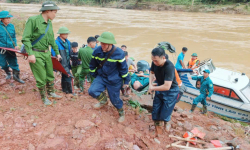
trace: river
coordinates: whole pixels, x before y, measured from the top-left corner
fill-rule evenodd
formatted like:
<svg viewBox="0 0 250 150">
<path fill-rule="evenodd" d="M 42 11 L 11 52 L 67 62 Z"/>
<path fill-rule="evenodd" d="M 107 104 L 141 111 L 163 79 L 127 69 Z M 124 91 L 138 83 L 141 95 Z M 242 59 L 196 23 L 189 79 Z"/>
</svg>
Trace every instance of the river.
<svg viewBox="0 0 250 150">
<path fill-rule="evenodd" d="M 67 26 L 71 32 L 69 36 L 70 41 L 76 41 L 81 45 L 86 42 L 86 39 L 90 36 L 99 35 L 104 31 L 108 31 L 113 32 L 119 46 L 125 44 L 128 48 L 129 56 L 133 56 L 137 61 L 142 59 L 150 62 L 150 52 L 157 43 L 163 41 L 168 41 L 176 47 L 177 55 L 180 53 L 183 46 L 187 47 L 188 51 L 185 57 L 185 63 L 189 60 L 192 53 L 197 53 L 200 60 L 208 58 L 212 58 L 216 66 L 238 71 L 246 73 L 249 77 L 250 73 L 250 17 L 246 15 L 231 15 L 200 13 L 157 11 L 149 11 L 131 10 L 104 8 L 88 7 L 78 6 L 59 5 L 61 9 L 53 21 L 54 33 L 56 33 L 60 26 Z M 17 12 L 22 14 L 27 17 L 38 14 L 41 5 L 33 4 L 19 4 L 1 3 L 1 7 L 9 8 L 13 12 Z"/>
</svg>

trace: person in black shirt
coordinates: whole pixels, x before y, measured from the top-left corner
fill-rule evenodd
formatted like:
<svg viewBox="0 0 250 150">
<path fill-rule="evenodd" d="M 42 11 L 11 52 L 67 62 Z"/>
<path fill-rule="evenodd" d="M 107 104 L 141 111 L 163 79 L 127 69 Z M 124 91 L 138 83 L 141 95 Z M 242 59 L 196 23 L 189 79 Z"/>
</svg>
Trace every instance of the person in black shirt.
<svg viewBox="0 0 250 150">
<path fill-rule="evenodd" d="M 175 73 L 175 68 L 171 61 L 169 61 L 166 57 L 165 51 L 161 48 L 156 48 L 152 50 L 152 62 L 150 75 L 149 88 L 149 92 L 154 91 L 155 91 L 155 96 L 153 101 L 153 105 L 152 118 L 154 120 L 156 128 L 156 134 L 162 134 L 162 132 L 163 121 L 164 123 L 165 130 L 167 127 L 167 123 L 170 121 L 172 112 L 176 103 L 179 90 L 178 84 L 176 80 Z M 154 83 L 153 78 L 154 80 L 154 75 L 157 83 Z"/>
</svg>

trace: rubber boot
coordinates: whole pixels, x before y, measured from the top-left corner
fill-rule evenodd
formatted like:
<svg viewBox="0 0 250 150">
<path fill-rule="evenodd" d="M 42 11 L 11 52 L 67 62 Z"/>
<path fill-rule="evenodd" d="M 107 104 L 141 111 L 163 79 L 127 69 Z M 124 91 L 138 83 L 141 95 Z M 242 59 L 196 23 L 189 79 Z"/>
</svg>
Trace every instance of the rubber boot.
<svg viewBox="0 0 250 150">
<path fill-rule="evenodd" d="M 94 109 L 99 109 L 108 104 L 107 97 L 105 93 L 106 92 L 102 92 L 97 98 L 97 100 L 100 102 L 94 105 Z"/>
<path fill-rule="evenodd" d="M 207 106 L 205 105 L 203 105 L 203 110 L 201 114 L 206 114 L 207 112 Z"/>
<path fill-rule="evenodd" d="M 67 92 L 72 94 L 72 87 L 71 82 L 67 82 Z"/>
<path fill-rule="evenodd" d="M 39 92 L 41 96 L 42 102 L 43 100 L 44 105 L 52 105 L 52 102 L 51 101 L 47 99 L 45 91 L 45 87 L 41 87 L 43 88 L 38 88 L 39 90 Z"/>
<path fill-rule="evenodd" d="M 51 99 L 49 100 L 54 99 L 60 99 L 63 97 L 61 96 L 60 96 L 56 94 L 55 95 L 54 86 L 54 81 L 51 81 L 47 82 L 46 86 L 48 97 L 48 99 Z"/>
<path fill-rule="evenodd" d="M 19 78 L 20 72 L 21 71 L 13 70 L 13 79 L 18 82 L 24 84 L 25 82 Z"/>
<path fill-rule="evenodd" d="M 9 68 L 3 70 L 6 72 L 6 80 L 12 79 L 11 78 L 11 71 L 10 73 Z"/>
<path fill-rule="evenodd" d="M 67 82 L 62 82 L 61 84 L 62 90 L 64 93 L 67 93 Z"/>
<path fill-rule="evenodd" d="M 80 80 L 79 83 L 80 91 L 83 92 L 84 90 L 84 81 Z"/>
<path fill-rule="evenodd" d="M 156 132 L 156 136 L 162 135 L 163 133 L 162 122 L 160 121 L 154 121 L 155 125 Z"/>
<path fill-rule="evenodd" d="M 90 74 L 87 74 L 87 82 L 90 83 L 91 81 L 91 79 Z"/>
<path fill-rule="evenodd" d="M 167 132 L 169 132 L 171 127 L 171 123 L 169 122 L 164 121 L 164 130 Z"/>
<path fill-rule="evenodd" d="M 119 123 L 124 122 L 125 118 L 125 112 L 123 108 L 119 109 L 118 110 L 119 116 L 120 116 L 118 120 Z"/>
<path fill-rule="evenodd" d="M 193 104 L 191 109 L 190 112 L 192 113 L 195 109 L 197 105 Z"/>
</svg>

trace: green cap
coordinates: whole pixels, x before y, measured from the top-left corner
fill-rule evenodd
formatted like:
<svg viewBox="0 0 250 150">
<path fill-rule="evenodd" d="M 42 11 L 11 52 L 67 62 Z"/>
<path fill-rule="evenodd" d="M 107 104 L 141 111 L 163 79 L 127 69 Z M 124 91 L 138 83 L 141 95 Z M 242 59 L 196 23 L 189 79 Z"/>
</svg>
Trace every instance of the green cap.
<svg viewBox="0 0 250 150">
<path fill-rule="evenodd" d="M 134 57 L 128 57 L 132 60 L 135 61 Z"/>
<path fill-rule="evenodd" d="M 54 2 L 50 1 L 47 1 L 42 4 L 42 9 L 41 7 L 40 12 L 42 11 L 51 10 L 60 10 L 60 9 Z"/>
<path fill-rule="evenodd" d="M 193 53 L 191 56 L 197 57 L 198 56 L 197 53 Z"/>
<path fill-rule="evenodd" d="M 9 18 L 14 17 L 7 11 L 1 11 L 0 13 L 0 17 L 1 19 L 4 18 Z"/>
<path fill-rule="evenodd" d="M 202 72 L 205 72 L 209 74 L 210 74 L 210 70 L 206 69 Z"/>
<path fill-rule="evenodd" d="M 69 34 L 70 32 L 67 27 L 60 27 L 57 33 L 58 34 Z"/>
<path fill-rule="evenodd" d="M 116 44 L 116 43 L 114 35 L 110 32 L 103 32 L 100 37 L 99 36 L 97 40 L 102 43 L 111 44 Z"/>
</svg>

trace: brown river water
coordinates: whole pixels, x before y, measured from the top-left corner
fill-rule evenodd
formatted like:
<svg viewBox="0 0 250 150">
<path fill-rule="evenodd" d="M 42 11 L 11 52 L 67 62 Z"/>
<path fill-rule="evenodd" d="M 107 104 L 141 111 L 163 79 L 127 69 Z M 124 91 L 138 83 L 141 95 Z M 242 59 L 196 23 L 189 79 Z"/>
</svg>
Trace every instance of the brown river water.
<svg viewBox="0 0 250 150">
<path fill-rule="evenodd" d="M 243 72 L 250 76 L 250 16 L 244 15 L 231 15 L 200 13 L 176 12 L 160 11 L 162 12 L 154 11 L 126 10 L 120 9 L 104 8 L 58 5 L 61 9 L 53 21 L 54 33 L 62 26 L 68 27 L 71 32 L 69 36 L 69 41 L 76 41 L 81 45 L 86 42 L 86 39 L 91 36 L 107 31 L 113 32 L 119 46 L 125 44 L 128 48 L 129 56 L 133 56 L 136 60 L 145 60 L 150 62 L 151 56 L 150 52 L 158 42 L 167 41 L 174 45 L 177 51 L 177 55 L 180 53 L 183 46 L 188 47 L 188 51 L 185 57 L 185 63 L 189 60 L 192 53 L 197 53 L 200 60 L 208 58 L 212 58 L 216 66 L 226 68 L 237 71 Z M 13 12 L 17 12 L 27 17 L 39 14 L 40 5 L 30 4 L 15 4 L 1 3 L 0 6 L 10 9 Z M 171 55 L 172 61 L 176 62 Z"/>
</svg>

